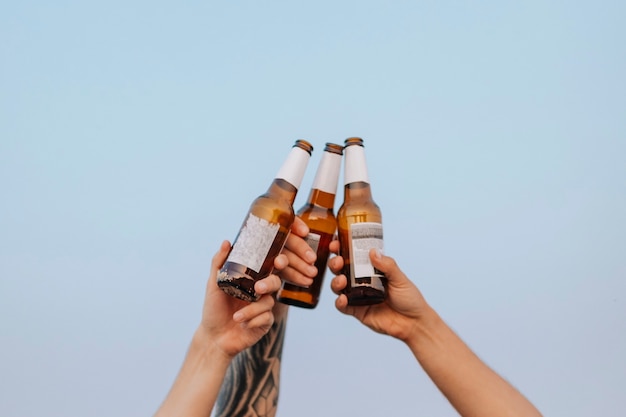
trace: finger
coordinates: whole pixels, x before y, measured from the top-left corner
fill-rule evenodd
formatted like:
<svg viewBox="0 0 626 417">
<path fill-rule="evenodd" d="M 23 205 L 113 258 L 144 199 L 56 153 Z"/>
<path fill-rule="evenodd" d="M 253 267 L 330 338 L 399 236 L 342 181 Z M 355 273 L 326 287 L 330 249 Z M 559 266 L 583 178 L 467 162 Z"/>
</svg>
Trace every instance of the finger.
<svg viewBox="0 0 626 417">
<path fill-rule="evenodd" d="M 347 285 L 347 279 L 345 275 L 341 274 L 334 277 L 331 281 L 331 289 L 335 294 L 340 295 Z"/>
<path fill-rule="evenodd" d="M 340 294 L 335 301 L 335 305 L 338 311 L 339 311 L 344 314 L 350 314 L 349 311 L 348 300 L 346 295 L 342 294 Z"/>
<path fill-rule="evenodd" d="M 229 241 L 224 240 L 221 244 L 218 250 L 212 259 L 212 269 L 220 269 L 225 261 L 231 246 Z"/>
<path fill-rule="evenodd" d="M 274 268 L 279 271 L 283 270 L 287 267 L 289 263 L 288 258 L 285 254 L 281 253 L 275 258 L 274 263 Z"/>
<path fill-rule="evenodd" d="M 266 312 L 271 312 L 275 302 L 273 296 L 265 295 L 260 297 L 258 301 L 250 303 L 237 311 L 233 315 L 233 320 L 239 323 L 248 322 L 255 317 L 263 314 Z"/>
<path fill-rule="evenodd" d="M 344 266 L 344 261 L 342 257 L 338 255 L 337 256 L 333 256 L 328 262 L 328 266 L 333 273 L 337 275 L 341 273 Z"/>
<path fill-rule="evenodd" d="M 296 217 L 293 223 L 291 228 L 291 232 L 296 234 L 298 236 L 302 237 L 306 237 L 310 231 L 308 226 L 306 224 L 301 218 L 297 217 Z"/>
<path fill-rule="evenodd" d="M 230 241 L 224 240 L 221 244 L 218 250 L 215 254 L 212 259 L 211 268 L 211 272 L 209 278 L 209 282 L 216 280 L 217 273 L 224 263 L 229 253 L 231 246 Z"/>
<path fill-rule="evenodd" d="M 254 317 L 248 321 L 241 322 L 241 325 L 247 329 L 259 328 L 266 332 L 269 331 L 274 322 L 274 316 L 271 311 L 268 311 Z"/>
<path fill-rule="evenodd" d="M 254 286 L 255 292 L 262 295 L 265 294 L 270 294 L 275 292 L 279 290 L 281 285 L 281 280 L 276 274 L 272 274 L 267 277 L 256 282 Z"/>
<path fill-rule="evenodd" d="M 294 252 L 290 249 L 283 249 L 283 255 L 287 256 L 288 262 L 288 268 L 294 269 L 301 274 L 312 278 L 316 276 L 318 271 L 317 270 L 313 263 L 317 255 L 311 249 L 308 245 L 306 245 L 308 249 L 306 251 L 306 255 L 299 254 Z M 303 258 L 304 255 L 307 258 Z"/>
<path fill-rule="evenodd" d="M 290 253 L 294 255 L 302 260 L 307 263 L 312 264 L 317 258 L 316 254 L 307 242 L 300 236 L 294 234 L 290 234 L 287 239 L 283 252 L 289 256 L 290 263 L 293 257 L 288 254 Z"/>
<path fill-rule="evenodd" d="M 387 279 L 389 284 L 400 285 L 408 281 L 408 279 L 405 274 L 401 271 L 394 258 L 385 255 L 377 248 L 372 248 L 369 253 L 371 262 L 374 267 L 384 273 Z"/>
<path fill-rule="evenodd" d="M 306 275 L 301 272 L 296 268 L 293 268 L 290 266 L 281 271 L 280 272 L 280 277 L 285 281 L 298 285 L 307 287 L 313 284 L 314 278 L 316 275 L 317 268 L 313 266 L 307 264 L 307 269 L 308 271 Z M 308 268 L 312 268 L 310 271 Z"/>
<path fill-rule="evenodd" d="M 339 241 L 335 239 L 334 239 L 330 242 L 329 247 L 330 251 L 333 253 L 338 254 L 340 248 Z"/>
</svg>

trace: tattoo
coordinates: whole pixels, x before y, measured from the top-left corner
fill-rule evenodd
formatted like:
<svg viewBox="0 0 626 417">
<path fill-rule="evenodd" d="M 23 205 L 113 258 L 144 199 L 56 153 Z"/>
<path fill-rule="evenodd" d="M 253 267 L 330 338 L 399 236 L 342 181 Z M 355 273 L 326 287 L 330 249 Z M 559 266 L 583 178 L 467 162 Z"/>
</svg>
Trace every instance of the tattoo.
<svg viewBox="0 0 626 417">
<path fill-rule="evenodd" d="M 271 417 L 275 416 L 277 408 L 279 388 L 280 369 L 286 322 L 286 317 L 275 322 L 269 332 L 253 346 L 241 352 L 234 358 L 229 367 L 217 399 L 215 417 Z"/>
</svg>

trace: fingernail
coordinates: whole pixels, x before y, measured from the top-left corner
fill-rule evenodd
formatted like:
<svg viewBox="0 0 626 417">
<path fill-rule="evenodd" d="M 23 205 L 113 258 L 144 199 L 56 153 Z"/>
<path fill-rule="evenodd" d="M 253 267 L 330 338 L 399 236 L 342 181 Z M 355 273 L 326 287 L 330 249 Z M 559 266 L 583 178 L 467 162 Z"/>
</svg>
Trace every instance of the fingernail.
<svg viewBox="0 0 626 417">
<path fill-rule="evenodd" d="M 310 250 L 305 253 L 305 257 L 308 262 L 313 262 L 316 260 L 316 256 L 317 257 L 315 252 L 311 250 Z"/>
<path fill-rule="evenodd" d="M 243 320 L 243 313 L 239 312 L 234 313 L 233 318 L 234 321 L 238 322 Z"/>
<path fill-rule="evenodd" d="M 379 248 L 375 248 L 375 254 L 374 252 L 375 259 L 380 261 L 382 258 L 382 252 Z"/>
<path fill-rule="evenodd" d="M 265 293 L 268 289 L 268 287 L 266 283 L 264 282 L 260 282 L 257 284 L 258 288 L 258 292 L 262 292 Z"/>
</svg>

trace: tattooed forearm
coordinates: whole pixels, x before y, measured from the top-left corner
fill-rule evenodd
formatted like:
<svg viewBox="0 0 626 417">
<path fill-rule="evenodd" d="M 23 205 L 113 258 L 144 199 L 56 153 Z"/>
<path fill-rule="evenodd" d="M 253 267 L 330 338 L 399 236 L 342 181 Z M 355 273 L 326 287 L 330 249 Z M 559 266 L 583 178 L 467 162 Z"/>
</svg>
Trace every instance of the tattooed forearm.
<svg viewBox="0 0 626 417">
<path fill-rule="evenodd" d="M 250 348 L 243 351 L 236 356 L 231 363 L 218 396 L 215 415 L 219 417 L 272 417 L 276 415 L 279 387 L 280 368 L 286 323 L 286 317 L 282 317 L 274 323 L 271 329 L 260 341 Z"/>
</svg>

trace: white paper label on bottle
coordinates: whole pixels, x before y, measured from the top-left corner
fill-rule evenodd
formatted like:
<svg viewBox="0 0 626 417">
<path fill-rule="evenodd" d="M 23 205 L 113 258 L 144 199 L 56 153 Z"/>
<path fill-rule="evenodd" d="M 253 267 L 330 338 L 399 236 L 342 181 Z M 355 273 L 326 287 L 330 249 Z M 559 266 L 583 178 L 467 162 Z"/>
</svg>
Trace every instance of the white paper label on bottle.
<svg viewBox="0 0 626 417">
<path fill-rule="evenodd" d="M 292 148 L 292 149 L 288 157 L 283 164 L 276 175 L 276 178 L 283 179 L 297 188 L 300 188 L 303 177 L 311 155 L 303 149 L 296 146 Z"/>
<path fill-rule="evenodd" d="M 342 156 L 334 153 L 325 152 L 323 156 L 315 176 L 312 187 L 314 189 L 318 189 L 324 192 L 335 195 L 337 190 L 338 181 Z"/>
<path fill-rule="evenodd" d="M 384 277 L 381 273 L 373 267 L 370 260 L 369 253 L 370 249 L 377 248 L 382 251 L 383 249 L 383 231 L 381 223 L 369 222 L 364 222 L 360 223 L 355 223 L 350 226 L 351 239 L 352 245 L 352 262 L 355 278 L 366 277 Z"/>
<path fill-rule="evenodd" d="M 365 182 L 369 183 L 368 174 L 365 156 L 365 152 L 362 146 L 353 145 L 346 147 L 345 151 L 344 181 L 345 185 L 355 182 Z"/>
<path fill-rule="evenodd" d="M 313 233 L 309 233 L 305 239 L 306 242 L 311 248 L 314 252 L 317 252 L 319 245 L 321 237 L 319 234 Z"/>
<path fill-rule="evenodd" d="M 276 223 L 271 223 L 266 220 L 250 214 L 239 233 L 227 261 L 241 264 L 258 273 L 269 252 L 279 230 L 280 225 Z"/>
</svg>

